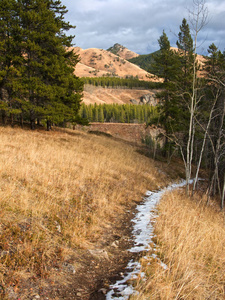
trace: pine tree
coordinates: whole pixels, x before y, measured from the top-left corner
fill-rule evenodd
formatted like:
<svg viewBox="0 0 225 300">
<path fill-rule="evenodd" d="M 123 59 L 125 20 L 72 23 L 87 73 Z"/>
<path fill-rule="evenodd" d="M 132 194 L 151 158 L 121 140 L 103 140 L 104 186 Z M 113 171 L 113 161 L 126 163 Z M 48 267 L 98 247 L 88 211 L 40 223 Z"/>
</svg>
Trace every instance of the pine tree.
<svg viewBox="0 0 225 300">
<path fill-rule="evenodd" d="M 15 0 L 1 0 L 0 5 L 0 106 L 2 117 L 2 122 L 6 123 L 7 114 L 8 116 L 10 113 L 13 120 L 13 114 L 20 112 L 16 108 L 17 99 L 13 93 L 13 82 L 18 75 L 16 68 L 20 59 L 20 53 L 18 45 L 19 39 L 18 13 L 16 9 L 17 5 Z"/>
<path fill-rule="evenodd" d="M 73 27 L 63 20 L 66 9 L 62 6 L 60 1 L 46 0 L 19 0 L 17 1 L 21 32 L 21 47 L 23 56 L 23 62 L 20 67 L 19 71 L 21 75 L 20 79 L 15 87 L 17 93 L 23 101 L 22 110 L 24 114 L 29 114 L 31 128 L 34 129 L 36 119 L 42 120 L 47 123 L 47 129 L 50 129 L 50 124 L 68 121 L 72 121 L 78 112 L 80 106 L 82 87 L 82 82 L 73 74 L 78 58 L 73 52 L 67 49 L 71 46 L 72 36 L 67 37 L 64 32 Z"/>
<path fill-rule="evenodd" d="M 178 98 L 176 92 L 176 86 L 180 73 L 180 61 L 178 56 L 172 49 L 171 51 L 170 43 L 166 34 L 164 30 L 158 41 L 160 48 L 159 54 L 154 55 L 154 64 L 152 64 L 152 72 L 164 80 L 163 91 L 157 94 L 160 100 L 159 114 L 160 116 L 159 120 L 155 120 L 155 122 L 159 122 L 163 127 L 165 131 L 165 143 L 164 156 L 170 155 L 172 149 L 171 148 L 173 144 L 173 139 L 172 135 L 179 129 L 179 119 L 181 114 L 178 103 Z"/>
<path fill-rule="evenodd" d="M 193 64 L 193 40 L 191 35 L 190 32 L 189 24 L 188 24 L 186 19 L 185 18 L 182 20 L 182 24 L 180 27 L 180 31 L 178 34 L 178 39 L 177 43 L 176 43 L 180 53 L 180 55 L 182 55 L 184 63 L 183 62 L 184 67 L 188 67 L 189 63 Z"/>
<path fill-rule="evenodd" d="M 102 105 L 99 105 L 98 120 L 99 122 L 103 123 L 104 121 L 104 116 L 103 109 Z"/>
<path fill-rule="evenodd" d="M 93 109 L 93 122 L 98 122 L 99 116 L 98 111 L 98 107 L 96 103 L 95 102 Z"/>
<path fill-rule="evenodd" d="M 182 97 L 180 104 L 182 105 L 182 109 L 183 111 L 187 111 L 187 107 L 189 102 L 189 98 L 190 98 L 188 94 L 190 94 L 192 90 L 193 76 L 193 67 L 195 59 L 194 57 L 193 40 L 190 31 L 189 24 L 188 24 L 186 19 L 184 18 L 180 27 L 180 31 L 178 34 L 178 39 L 177 43 L 178 51 L 180 59 L 181 69 L 178 85 L 179 92 Z M 183 117 L 188 123 L 188 116 L 184 114 Z"/>
</svg>

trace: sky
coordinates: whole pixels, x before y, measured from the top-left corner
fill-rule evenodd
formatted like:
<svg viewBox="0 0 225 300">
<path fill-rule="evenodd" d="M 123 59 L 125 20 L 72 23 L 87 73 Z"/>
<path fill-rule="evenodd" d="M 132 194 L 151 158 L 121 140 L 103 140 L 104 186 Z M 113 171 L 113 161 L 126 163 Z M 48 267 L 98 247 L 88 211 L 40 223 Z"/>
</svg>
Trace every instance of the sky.
<svg viewBox="0 0 225 300">
<path fill-rule="evenodd" d="M 61 0 L 61 3 L 67 7 L 68 11 L 64 19 L 77 27 L 68 33 L 75 36 L 73 41 L 74 45 L 84 49 L 93 48 L 107 49 L 117 43 L 139 54 L 149 54 L 159 49 L 158 40 L 164 29 L 168 37 L 172 46 L 176 46 L 177 37 L 183 18 L 186 18 L 191 28 L 191 21 L 190 12 L 196 11 L 193 5 L 193 0 Z M 214 43 L 221 51 L 225 51 L 225 0 L 205 0 L 205 7 L 208 11 L 207 24 L 198 32 L 197 49 L 197 53 L 207 55 L 207 50 L 210 44 Z"/>
</svg>

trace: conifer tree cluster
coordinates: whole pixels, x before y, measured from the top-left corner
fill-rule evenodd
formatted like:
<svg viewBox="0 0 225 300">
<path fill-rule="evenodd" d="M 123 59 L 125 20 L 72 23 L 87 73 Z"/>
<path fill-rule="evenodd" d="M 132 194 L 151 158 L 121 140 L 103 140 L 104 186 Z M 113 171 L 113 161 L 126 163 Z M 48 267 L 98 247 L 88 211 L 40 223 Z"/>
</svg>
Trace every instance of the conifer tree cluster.
<svg viewBox="0 0 225 300">
<path fill-rule="evenodd" d="M 116 87 L 127 88 L 136 88 L 151 89 L 155 89 L 163 87 L 161 82 L 154 82 L 142 80 L 137 79 L 139 78 L 131 77 L 127 78 L 111 77 L 83 77 L 82 79 L 84 83 L 84 84 L 88 84 L 96 86 L 107 87 L 118 88 Z"/>
<path fill-rule="evenodd" d="M 164 82 L 164 88 L 157 95 L 160 100 L 158 121 L 165 133 L 165 145 L 163 155 L 169 159 L 175 152 L 180 153 L 184 161 L 187 183 L 193 174 L 195 178 L 193 189 L 194 192 L 198 176 L 200 165 L 210 170 L 209 179 L 209 195 L 219 193 L 221 200 L 221 206 L 224 207 L 225 181 L 225 92 L 225 52 L 222 53 L 214 44 L 210 45 L 208 51 L 209 55 L 205 58 L 204 69 L 200 71 L 200 66 L 198 63 L 196 51 L 197 30 L 193 40 L 191 35 L 189 25 L 184 18 L 178 36 L 177 46 L 179 50 L 175 51 L 170 47 L 169 40 L 164 30 L 158 41 L 161 50 L 154 55 L 154 62 L 152 65 L 152 72 L 162 78 Z M 197 170 L 194 175 L 192 171 L 192 162 L 196 162 Z"/>
<path fill-rule="evenodd" d="M 1 117 L 4 124 L 10 119 L 12 123 L 15 121 L 19 121 L 22 127 L 24 121 L 29 121 L 32 129 L 34 129 L 36 123 L 46 124 L 48 131 L 52 123 L 61 123 L 67 121 L 74 121 L 79 110 L 83 85 L 82 81 L 74 75 L 74 68 L 78 61 L 78 56 L 68 49 L 71 45 L 73 36 L 67 36 L 66 32 L 74 26 L 64 21 L 64 16 L 67 12 L 66 7 L 62 5 L 60 0 L 1 0 L 0 5 L 0 103 Z"/>
<path fill-rule="evenodd" d="M 101 122 L 124 123 L 150 123 L 153 118 L 156 119 L 157 117 L 157 108 L 147 104 L 141 105 L 125 104 L 121 105 L 117 104 L 104 104 L 96 105 L 98 104 L 91 105 L 93 104 L 87 105 L 82 103 L 79 114 L 82 119 L 88 119 L 89 122 Z"/>
</svg>

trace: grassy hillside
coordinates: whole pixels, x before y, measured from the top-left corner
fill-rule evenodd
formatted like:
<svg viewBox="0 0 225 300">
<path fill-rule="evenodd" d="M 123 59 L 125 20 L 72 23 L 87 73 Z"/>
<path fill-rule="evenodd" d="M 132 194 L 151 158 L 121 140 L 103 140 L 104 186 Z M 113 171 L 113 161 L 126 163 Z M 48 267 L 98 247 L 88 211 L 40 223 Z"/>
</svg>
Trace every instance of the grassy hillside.
<svg viewBox="0 0 225 300">
<path fill-rule="evenodd" d="M 87 299 L 100 282 L 107 288 L 108 281 L 103 279 L 109 277 L 109 273 L 114 274 L 124 266 L 124 257 L 128 255 L 129 232 L 130 222 L 135 205 L 140 201 L 147 190 L 153 190 L 166 185 L 170 180 L 166 173 L 174 177 L 182 168 L 177 161 L 170 165 L 152 161 L 138 149 L 127 142 L 119 141 L 107 136 L 98 136 L 80 131 L 66 130 L 47 132 L 41 130 L 33 132 L 25 130 L 8 128 L 0 128 L 1 141 L 0 150 L 0 299 L 22 299 Z M 209 299 L 224 299 L 224 269 L 225 265 L 224 224 L 224 215 L 213 208 L 205 208 L 202 195 L 194 202 L 179 192 L 165 197 L 159 206 L 160 213 L 156 229 L 159 256 L 169 267 L 165 271 L 154 259 L 150 258 L 150 268 L 144 260 L 143 267 L 148 277 L 144 284 L 141 279 L 138 285 L 140 293 L 137 299 Z"/>
<path fill-rule="evenodd" d="M 165 184 L 166 176 L 160 178 L 152 160 L 136 152 L 136 148 L 103 136 L 97 136 L 69 130 L 61 132 L 30 131 L 8 128 L 0 128 L 1 141 L 0 148 L 0 264 L 0 299 L 8 299 L 7 295 L 14 293 L 15 299 L 27 299 L 33 295 L 34 291 L 41 295 L 45 292 L 49 299 L 57 299 L 49 297 L 47 286 L 51 287 L 49 293 L 59 284 L 67 286 L 69 281 L 65 266 L 77 269 L 73 277 L 78 278 L 83 267 L 84 257 L 89 254 L 85 249 L 95 248 L 97 243 L 103 240 L 102 235 L 113 232 L 113 227 L 118 225 L 128 209 L 137 201 L 141 201 L 143 195 L 147 189 L 153 189 Z M 95 260 L 92 256 L 88 264 Z"/>
<path fill-rule="evenodd" d="M 203 299 L 225 299 L 225 242 L 224 238 L 225 234 L 224 220 L 225 214 L 219 210 L 219 206 L 212 202 L 208 208 L 206 205 L 207 197 L 200 193 L 191 199 L 185 195 L 184 191 L 175 191 L 165 195 L 159 205 L 159 216 L 156 223 L 155 232 L 156 236 L 155 241 L 157 245 L 157 253 L 161 260 L 168 267 L 164 268 L 158 260 L 150 256 L 146 259 L 142 260 L 143 270 L 147 276 L 144 282 L 140 277 L 137 289 L 141 293 L 136 297 L 131 298 L 136 300 L 157 299 L 167 300 L 172 299 L 198 300 Z"/>
</svg>

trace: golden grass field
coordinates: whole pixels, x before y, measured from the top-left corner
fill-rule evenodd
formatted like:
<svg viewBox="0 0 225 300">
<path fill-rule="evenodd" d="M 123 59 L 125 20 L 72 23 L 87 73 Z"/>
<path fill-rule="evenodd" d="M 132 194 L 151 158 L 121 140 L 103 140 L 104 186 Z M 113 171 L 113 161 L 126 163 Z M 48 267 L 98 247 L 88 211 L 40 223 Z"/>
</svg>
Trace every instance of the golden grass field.
<svg viewBox="0 0 225 300">
<path fill-rule="evenodd" d="M 0 300 L 2 291 L 12 285 L 15 292 L 22 280 L 27 282 L 40 278 L 44 280 L 53 276 L 55 268 L 59 266 L 79 249 L 93 249 L 96 243 L 130 205 L 140 201 L 147 190 L 153 190 L 168 184 L 170 180 L 166 174 L 158 171 L 159 167 L 174 177 L 175 167 L 153 161 L 149 158 L 138 153 L 136 147 L 109 137 L 92 135 L 81 131 L 59 130 L 48 132 L 41 130 L 33 131 L 0 127 L 0 148 Z M 160 267 L 157 262 L 151 259 L 150 268 L 143 260 L 143 267 L 148 277 L 146 282 L 141 281 L 137 284 L 140 294 L 136 299 L 224 299 L 225 273 L 225 231 L 223 214 L 212 207 L 205 207 L 205 200 L 201 197 L 193 201 L 188 198 L 181 192 L 175 192 L 164 197 L 159 206 L 160 215 L 157 219 L 156 231 L 159 256 L 168 266 L 167 271 Z M 180 172 L 180 168 L 176 165 L 176 172 Z M 56 276 L 61 276 L 58 272 Z"/>
<path fill-rule="evenodd" d="M 138 297 L 131 298 L 136 300 L 159 299 L 165 300 L 176 299 L 200 300 L 205 299 L 225 299 L 225 216 L 214 203 L 210 206 L 206 207 L 206 196 L 200 194 L 191 199 L 185 195 L 184 191 L 174 191 L 164 196 L 159 205 L 159 216 L 156 223 L 155 232 L 157 237 L 155 241 L 158 246 L 158 255 L 168 268 L 166 270 L 153 258 L 143 261 L 143 270 L 147 275 L 147 281 L 140 280 L 138 286 L 140 293 Z"/>
<path fill-rule="evenodd" d="M 10 128 L 0 128 L 0 231 L 1 235 L 0 244 L 0 285 L 5 287 L 13 283 L 18 283 L 21 278 L 41 277 L 46 278 L 51 275 L 52 268 L 71 255 L 76 248 L 92 247 L 104 231 L 129 204 L 140 201 L 148 188 L 155 188 L 166 183 L 165 175 L 158 179 L 158 173 L 152 161 L 148 158 L 136 152 L 136 148 L 103 136 L 97 136 L 81 132 L 66 130 L 48 132 L 14 129 Z"/>
</svg>

